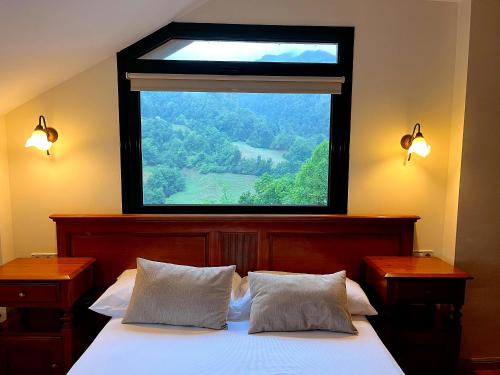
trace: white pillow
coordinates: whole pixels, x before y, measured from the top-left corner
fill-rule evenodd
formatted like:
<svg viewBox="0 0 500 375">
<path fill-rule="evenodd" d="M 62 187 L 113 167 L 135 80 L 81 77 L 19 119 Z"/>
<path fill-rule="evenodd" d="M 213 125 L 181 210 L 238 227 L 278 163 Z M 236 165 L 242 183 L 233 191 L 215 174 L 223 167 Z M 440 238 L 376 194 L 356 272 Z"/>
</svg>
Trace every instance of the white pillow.
<svg viewBox="0 0 500 375">
<path fill-rule="evenodd" d="M 117 279 L 117 281 L 113 284 L 95 301 L 93 305 L 89 307 L 92 311 L 115 318 L 121 318 L 124 316 L 131 298 L 137 272 L 137 269 L 127 269 Z M 232 283 L 231 301 L 237 297 L 235 296 L 239 291 L 239 286 L 242 279 L 236 271 L 233 276 Z M 233 314 L 231 311 L 231 302 L 230 305 L 228 316 L 228 320 L 230 320 Z"/>
<path fill-rule="evenodd" d="M 115 318 L 119 318 L 123 317 L 128 306 L 131 296 L 137 271 L 136 269 L 127 269 L 117 279 L 117 281 L 106 290 L 90 308 L 92 310 L 98 313 Z M 249 319 L 252 301 L 248 284 L 248 277 L 241 278 L 238 273 L 235 272 L 233 277 L 231 297 L 229 306 L 228 317 L 228 321 L 240 321 Z M 348 300 L 348 304 L 351 315 L 377 315 L 377 312 L 370 303 L 366 295 L 358 283 L 346 277 L 346 285 Z M 277 274 L 286 274 L 286 272 L 274 271 L 257 271 L 260 272 L 267 272 Z"/>
<path fill-rule="evenodd" d="M 368 298 L 358 283 L 346 277 L 346 285 L 348 305 L 351 315 L 361 315 L 370 316 L 379 314 L 370 303 Z M 248 277 L 246 276 L 241 279 L 240 287 L 235 300 L 231 299 L 232 312 L 233 320 L 248 320 L 250 316 L 250 312 L 252 299 L 249 288 Z M 291 274 L 287 272 L 275 271 L 256 271 L 263 273 L 270 273 L 280 275 Z"/>
<path fill-rule="evenodd" d="M 98 313 L 115 318 L 119 318 L 123 317 L 127 309 L 131 296 L 137 271 L 136 269 L 130 269 L 124 271 L 117 279 L 117 281 L 108 288 L 89 308 L 91 310 Z"/>
<path fill-rule="evenodd" d="M 379 314 L 374 307 L 370 303 L 368 298 L 361 287 L 358 283 L 346 277 L 346 288 L 347 292 L 349 309 L 352 315 L 360 315 L 371 316 Z"/>
</svg>

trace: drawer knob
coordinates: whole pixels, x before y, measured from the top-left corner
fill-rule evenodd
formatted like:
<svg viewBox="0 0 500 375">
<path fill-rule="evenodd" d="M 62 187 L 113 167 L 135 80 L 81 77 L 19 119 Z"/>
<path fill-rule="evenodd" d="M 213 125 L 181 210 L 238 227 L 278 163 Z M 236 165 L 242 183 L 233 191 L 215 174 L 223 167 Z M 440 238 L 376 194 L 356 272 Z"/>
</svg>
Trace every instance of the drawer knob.
<svg viewBox="0 0 500 375">
<path fill-rule="evenodd" d="M 24 298 L 26 295 L 26 293 L 24 292 L 19 292 L 18 296 L 21 298 Z"/>
<path fill-rule="evenodd" d="M 57 363 L 52 363 L 51 366 L 52 369 L 54 369 L 58 367 Z"/>
</svg>

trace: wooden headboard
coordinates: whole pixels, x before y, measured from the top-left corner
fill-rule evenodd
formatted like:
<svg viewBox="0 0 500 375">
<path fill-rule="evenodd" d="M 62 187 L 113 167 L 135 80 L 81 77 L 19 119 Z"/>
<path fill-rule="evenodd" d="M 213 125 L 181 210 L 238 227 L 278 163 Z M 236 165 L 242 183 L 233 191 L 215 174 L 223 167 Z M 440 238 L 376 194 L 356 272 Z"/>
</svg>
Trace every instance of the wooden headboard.
<svg viewBox="0 0 500 375">
<path fill-rule="evenodd" d="M 70 257 L 96 257 L 95 280 L 97 289 L 103 289 L 112 284 L 124 269 L 135 267 L 137 257 L 167 262 L 197 266 L 211 266 L 236 264 L 238 272 L 243 275 L 250 271 L 263 269 L 313 273 L 329 273 L 345 269 L 349 278 L 360 280 L 362 257 L 370 255 L 412 255 L 414 224 L 419 218 L 415 216 L 390 216 L 306 215 L 52 215 L 51 219 L 56 222 L 58 255 Z"/>
</svg>

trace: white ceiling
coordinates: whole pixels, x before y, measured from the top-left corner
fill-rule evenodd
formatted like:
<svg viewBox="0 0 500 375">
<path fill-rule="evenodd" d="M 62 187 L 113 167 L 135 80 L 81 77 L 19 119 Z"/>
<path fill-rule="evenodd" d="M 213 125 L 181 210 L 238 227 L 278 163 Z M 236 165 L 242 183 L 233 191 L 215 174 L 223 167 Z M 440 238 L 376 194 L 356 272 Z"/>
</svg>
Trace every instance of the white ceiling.
<svg viewBox="0 0 500 375">
<path fill-rule="evenodd" d="M 41 93 L 82 71 L 111 56 L 118 51 L 152 32 L 201 4 L 205 0 L 22 0 L 0 0 L 0 116 Z"/>
</svg>

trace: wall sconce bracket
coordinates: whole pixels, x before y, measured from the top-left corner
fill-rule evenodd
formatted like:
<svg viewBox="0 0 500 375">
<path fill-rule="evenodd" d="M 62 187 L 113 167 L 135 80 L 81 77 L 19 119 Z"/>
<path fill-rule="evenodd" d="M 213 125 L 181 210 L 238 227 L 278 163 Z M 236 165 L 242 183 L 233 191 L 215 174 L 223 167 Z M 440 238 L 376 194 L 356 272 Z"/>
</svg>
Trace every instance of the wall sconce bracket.
<svg viewBox="0 0 500 375">
<path fill-rule="evenodd" d="M 403 149 L 408 150 L 411 145 L 412 141 L 413 138 L 411 134 L 405 134 L 401 139 L 400 143 Z"/>
<path fill-rule="evenodd" d="M 47 137 L 48 141 L 54 143 L 58 138 L 58 133 L 54 128 L 48 127 L 46 129 Z"/>
</svg>

